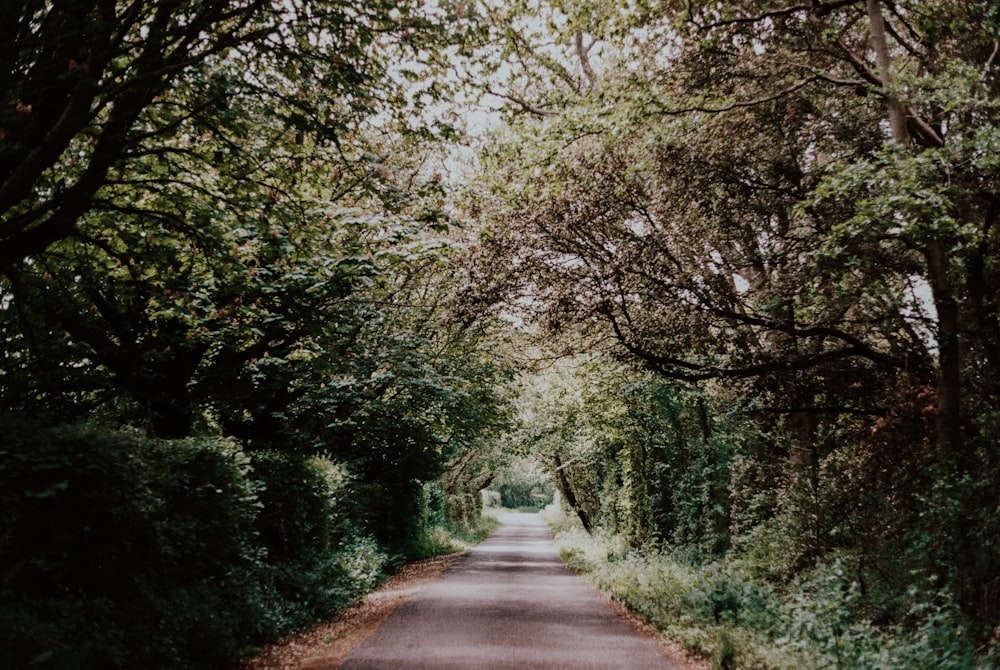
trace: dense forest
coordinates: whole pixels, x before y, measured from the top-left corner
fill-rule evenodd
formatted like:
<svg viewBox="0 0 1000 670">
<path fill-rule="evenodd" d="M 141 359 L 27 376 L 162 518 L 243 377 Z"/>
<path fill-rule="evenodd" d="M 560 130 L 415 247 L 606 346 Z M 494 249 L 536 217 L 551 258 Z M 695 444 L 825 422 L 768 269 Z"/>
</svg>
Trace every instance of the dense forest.
<svg viewBox="0 0 1000 670">
<path fill-rule="evenodd" d="M 1000 5 L 982 0 L 664 0 L 402 0 L 187 0 L 21 0 L 0 30 L 0 549 L 0 666 L 15 668 L 225 668 L 254 646 L 310 624 L 349 604 L 401 561 L 442 551 L 480 530 L 480 491 L 490 487 L 515 506 L 559 492 L 565 514 L 548 513 L 567 560 L 668 633 L 726 668 L 989 668 L 1000 664 L 1000 179 Z"/>
</svg>

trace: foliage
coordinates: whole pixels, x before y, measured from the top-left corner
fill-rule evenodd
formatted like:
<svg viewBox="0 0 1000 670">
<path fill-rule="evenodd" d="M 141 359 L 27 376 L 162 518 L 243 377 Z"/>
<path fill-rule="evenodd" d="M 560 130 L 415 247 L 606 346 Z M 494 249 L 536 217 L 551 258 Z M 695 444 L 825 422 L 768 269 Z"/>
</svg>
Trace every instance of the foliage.
<svg viewBox="0 0 1000 670">
<path fill-rule="evenodd" d="M 672 385 L 647 374 L 635 373 L 623 366 L 592 358 L 566 361 L 522 379 L 518 428 L 509 438 L 513 446 L 548 466 L 566 502 L 593 526 L 601 525 L 626 537 L 635 546 L 668 542 L 686 543 L 692 550 L 714 555 L 727 549 L 730 524 L 730 465 L 734 451 L 751 444 L 753 436 L 750 426 L 740 426 L 738 419 L 712 416 L 707 396 Z"/>
<path fill-rule="evenodd" d="M 839 669 L 939 667 L 944 668 L 992 668 L 997 659 L 991 655 L 976 655 L 966 625 L 947 593 L 915 587 L 908 595 L 910 603 L 906 621 L 886 630 L 865 619 L 858 586 L 839 564 L 818 566 L 806 579 L 790 587 L 763 586 L 749 581 L 736 564 L 726 561 L 695 566 L 673 552 L 631 548 L 621 537 L 608 534 L 588 535 L 573 521 L 557 512 L 546 512 L 546 519 L 554 529 L 561 554 L 572 568 L 582 571 L 602 589 L 643 616 L 671 637 L 710 658 L 716 668 L 835 668 Z"/>
<path fill-rule="evenodd" d="M 594 573 L 597 582 L 676 638 L 708 654 L 778 667 L 883 667 L 906 667 L 906 662 L 891 659 L 931 654 L 923 627 L 945 626 L 956 663 L 989 663 L 983 647 L 973 661 L 974 649 L 992 636 L 988 617 L 974 618 L 953 607 L 988 587 L 993 543 L 974 531 L 964 540 L 969 522 L 950 515 L 991 509 L 971 478 L 951 479 L 940 472 L 923 448 L 920 414 L 926 419 L 927 393 L 907 386 L 897 390 L 895 411 L 862 439 L 849 423 L 825 438 L 840 448 L 826 449 L 809 475 L 783 457 L 782 434 L 761 432 L 758 408 L 752 403 L 738 406 L 617 366 L 592 359 L 548 368 L 522 381 L 520 427 L 509 440 L 542 459 L 561 453 L 565 476 L 551 475 L 579 504 L 565 506 L 581 522 L 585 517 L 591 526 L 563 538 L 565 556 L 572 565 Z M 940 593 L 951 608 L 947 624 L 927 622 L 914 612 L 931 603 L 928 593 Z M 987 533 L 993 522 L 977 516 L 975 527 Z M 992 456 L 981 454 L 984 470 L 992 471 Z"/>
<path fill-rule="evenodd" d="M 249 637 L 258 633 L 257 620 L 262 614 L 254 576 L 263 558 L 252 529 L 256 509 L 255 486 L 248 476 L 248 462 L 232 442 L 216 439 L 190 440 L 170 444 L 147 440 L 136 434 L 85 426 L 44 429 L 35 423 L 4 420 L 3 472 L 5 497 L 3 590 L 12 606 L 4 608 L 4 665 L 48 667 L 181 667 L 189 663 L 216 664 L 232 656 Z"/>
<path fill-rule="evenodd" d="M 352 601 L 403 553 L 442 550 L 427 519 L 427 486 L 458 460 L 473 458 L 505 418 L 507 362 L 494 354 L 496 324 L 487 319 L 455 320 L 447 310 L 463 272 L 452 262 L 458 245 L 444 203 L 440 142 L 456 138 L 455 126 L 432 107 L 445 91 L 446 53 L 469 27 L 454 7 L 394 2 L 139 2 L 20 3 L 5 23 L 0 93 L 0 415 L 36 417 L 4 431 L 3 664 L 45 667 L 220 667 L 246 646 L 313 621 Z M 484 530 L 468 518 L 453 531 Z"/>
<path fill-rule="evenodd" d="M 516 311 L 560 357 L 584 353 L 607 363 L 547 375 L 529 383 L 515 444 L 549 464 L 569 506 L 589 532 L 616 532 L 638 550 L 669 550 L 698 565 L 730 560 L 753 582 L 784 586 L 840 561 L 858 587 L 849 622 L 871 622 L 865 645 L 883 632 L 917 634 L 908 594 L 932 580 L 958 606 L 974 644 L 986 644 L 996 631 L 997 549 L 991 540 L 997 503 L 995 459 L 985 445 L 997 398 L 997 165 L 997 12 L 992 2 L 776 2 L 567 3 L 556 1 L 497 7 L 490 24 L 501 63 L 489 71 L 486 95 L 503 102 L 506 123 L 481 144 L 482 169 L 466 195 L 466 211 L 483 222 L 468 258 L 476 279 L 465 309 Z M 827 595 L 803 596 L 833 626 Z M 836 663 L 837 643 L 828 636 L 819 663 Z M 954 643 L 955 658 L 968 662 L 966 642 Z"/>
<path fill-rule="evenodd" d="M 420 531 L 404 549 L 405 558 L 409 560 L 417 560 L 433 556 L 447 554 L 465 550 L 485 539 L 498 529 L 499 523 L 494 516 L 478 511 L 474 517 L 455 517 L 448 502 L 448 495 L 442 486 L 435 481 L 424 485 L 419 509 L 420 515 Z"/>
<path fill-rule="evenodd" d="M 128 215 L 147 209 L 141 200 L 119 199 L 137 187 L 181 191 L 208 196 L 216 189 L 200 177 L 222 159 L 235 169 L 229 173 L 250 187 L 272 187 L 295 163 L 291 141 L 279 150 L 277 136 L 338 144 L 350 155 L 350 137 L 365 119 L 382 110 L 405 112 L 409 104 L 390 69 L 390 61 L 411 60 L 413 72 L 420 72 L 419 51 L 441 42 L 444 18 L 424 12 L 420 3 L 376 2 L 362 5 L 334 0 L 304 0 L 281 6 L 262 0 L 238 3 L 192 2 L 181 5 L 156 0 L 133 3 L 77 2 L 50 6 L 22 2 L 5 31 L 2 81 L 2 158 L 3 270 L 42 251 L 54 242 L 71 236 L 79 220 L 92 211 Z M 206 221 L 177 210 L 154 209 L 148 213 L 175 229 L 200 230 Z M 252 207 L 253 202 L 223 193 L 218 202 Z M 256 114 L 262 105 L 273 113 L 269 118 Z M 174 169 L 149 170 L 150 163 Z M 418 95 L 429 96 L 434 90 L 428 86 Z"/>
<path fill-rule="evenodd" d="M 358 513 L 394 548 L 406 543 L 421 482 L 436 477 L 450 458 L 476 440 L 490 422 L 501 421 L 503 399 L 491 389 L 505 374 L 503 361 L 487 356 L 490 325 L 448 324 L 445 309 L 453 243 L 438 229 L 447 221 L 420 208 L 424 195 L 397 192 L 391 205 L 370 199 L 351 208 L 324 199 L 336 195 L 315 185 L 337 177 L 315 156 L 315 181 L 285 185 L 288 206 L 249 212 L 216 211 L 213 231 L 176 235 L 163 228 L 147 236 L 140 216 L 127 234 L 116 233 L 99 214 L 81 226 L 84 243 L 55 243 L 48 254 L 7 273 L 14 307 L 2 313 L 9 364 L 1 392 L 8 407 L 83 418 L 97 412 L 108 419 L 144 426 L 162 437 L 180 437 L 205 426 L 242 439 L 250 448 L 334 453 L 339 461 L 349 461 L 357 480 Z M 406 206 L 416 213 L 392 212 L 392 208 Z M 184 197 L 168 206 L 186 207 Z"/>
<path fill-rule="evenodd" d="M 585 530 L 603 543 L 575 555 L 654 619 L 660 602 L 689 627 L 675 631 L 726 667 L 743 662 L 894 666 L 940 652 L 943 664 L 987 663 L 998 620 L 997 363 L 1000 359 L 997 241 L 997 7 L 982 0 L 827 2 L 408 2 L 127 2 L 21 3 L 3 29 L 0 108 L 0 415 L 35 417 L 4 432 L 4 577 L 3 652 L 17 663 L 87 667 L 224 662 L 244 643 L 300 625 L 349 601 L 398 559 L 451 549 L 454 536 L 484 532 L 479 492 L 493 484 L 512 503 L 532 496 L 541 476 L 510 470 L 512 453 L 544 468 Z M 473 96 L 495 108 L 505 124 L 481 142 L 480 168 L 458 200 L 449 193 L 449 142 L 461 139 L 461 120 L 441 101 Z M 520 378 L 514 354 L 531 356 L 526 340 L 548 345 Z"/>
<path fill-rule="evenodd" d="M 259 506 L 254 525 L 259 543 L 266 557 L 265 580 L 268 595 L 272 600 L 267 609 L 278 633 L 290 632 L 344 607 L 377 584 L 387 560 L 372 538 L 361 535 L 352 521 L 348 504 L 350 493 L 349 481 L 344 467 L 318 456 L 307 457 L 276 452 L 258 452 L 252 456 L 253 476 L 259 487 L 257 498 Z"/>
<path fill-rule="evenodd" d="M 5 419 L 1 465 L 6 502 L 0 531 L 5 539 L 2 591 L 4 598 L 2 653 L 5 667 L 223 667 L 248 646 L 307 625 L 349 604 L 379 581 L 388 559 L 371 538 L 363 535 L 340 508 L 346 492 L 343 470 L 325 459 L 263 454 L 248 458 L 232 439 L 206 438 L 165 441 L 146 438 L 137 433 L 91 426 L 45 427 L 21 420 Z"/>
<path fill-rule="evenodd" d="M 364 405 L 393 394 L 403 403 L 414 390 L 446 395 L 454 379 L 441 369 L 429 376 L 420 355 L 439 356 L 443 342 L 459 343 L 464 332 L 441 333 L 441 281 L 450 251 L 440 180 L 429 161 L 443 132 L 416 132 L 428 115 L 410 115 L 412 99 L 434 98 L 433 86 L 418 91 L 411 80 L 432 70 L 425 47 L 443 47 L 447 16 L 399 3 L 322 2 L 296 3 L 277 12 L 268 2 L 244 3 L 226 10 L 217 3 L 172 4 L 152 1 L 119 7 L 59 6 L 42 9 L 25 5 L 14 30 L 5 95 L 21 107 L 20 116 L 5 116 L 10 187 L 25 191 L 5 211 L 4 306 L 4 404 L 14 410 L 51 411 L 63 418 L 86 417 L 95 411 L 171 438 L 188 435 L 203 418 L 260 448 L 296 439 L 306 419 L 340 429 Z M 59 68 L 66 57 L 70 73 L 52 83 L 50 102 L 77 105 L 92 97 L 95 115 L 68 120 L 51 155 L 31 150 L 59 116 L 60 105 L 41 106 L 46 68 Z M 299 449 L 342 440 L 310 428 Z M 80 37 L 72 18 L 98 22 L 93 34 Z M 381 374 L 401 356 L 408 375 Z M 411 421 L 441 424 L 440 414 Z M 78 100 L 62 100 L 79 83 Z M 158 50 L 175 41 L 178 47 L 167 54 Z M 409 79 L 395 68 L 406 61 Z M 301 415 L 281 416 L 288 406 Z M 107 39 L 115 53 L 101 51 Z"/>
<path fill-rule="evenodd" d="M 494 480 L 491 485 L 491 489 L 499 494 L 501 507 L 511 509 L 539 510 L 552 502 L 555 488 L 547 474 L 533 463 L 525 459 L 518 459 L 509 464 Z"/>
</svg>

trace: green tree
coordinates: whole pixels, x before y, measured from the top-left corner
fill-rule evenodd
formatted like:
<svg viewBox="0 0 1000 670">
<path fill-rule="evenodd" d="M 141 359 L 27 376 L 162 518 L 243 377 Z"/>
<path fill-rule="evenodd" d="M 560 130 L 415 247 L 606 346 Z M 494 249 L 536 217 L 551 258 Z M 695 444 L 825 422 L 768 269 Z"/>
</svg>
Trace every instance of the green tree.
<svg viewBox="0 0 1000 670">
<path fill-rule="evenodd" d="M 83 416 L 97 408 L 166 436 L 186 435 L 205 411 L 227 431 L 266 446 L 293 433 L 284 409 L 323 386 L 322 375 L 369 376 L 395 359 L 371 353 L 418 322 L 429 330 L 440 311 L 429 276 L 448 261 L 447 217 L 441 212 L 442 186 L 426 158 L 449 128 L 401 118 L 421 105 L 428 91 L 410 82 L 430 68 L 423 47 L 440 46 L 447 15 L 396 4 L 307 3 L 279 10 L 257 3 L 227 8 L 149 4 L 78 11 L 81 17 L 100 22 L 120 51 L 104 78 L 74 70 L 71 79 L 93 89 L 94 108 L 116 108 L 122 88 L 156 84 L 132 109 L 116 151 L 91 152 L 112 123 L 96 112 L 37 178 L 38 209 L 9 215 L 24 220 L 24 235 L 45 243 L 9 241 L 4 248 L 15 252 L 6 268 L 5 328 L 10 345 L 3 391 L 11 408 L 47 409 L 62 416 Z M 71 39 L 63 7 L 23 8 L 20 59 Z M 130 48 L 131 40 L 151 30 L 155 20 L 163 23 L 165 44 L 177 44 L 174 69 L 163 67 L 146 84 L 132 63 L 152 63 L 165 47 L 150 39 Z M 325 404 L 333 425 L 385 390 L 351 393 L 351 385 L 337 388 L 338 399 Z M 405 362 L 432 338 L 425 333 L 392 352 Z M 38 82 L 31 78 L 9 91 L 30 106 Z M 73 207 L 63 208 L 62 190 L 45 191 L 48 178 L 75 192 Z M 30 150 L 22 147 L 10 164 L 23 182 Z M 24 110 L 22 126 L 45 121 Z M 96 38 L 75 48 L 99 50 Z M 240 33 L 218 16 L 245 26 Z M 423 290 L 410 304 L 404 294 Z M 12 57 L 13 69 L 26 66 Z"/>
<path fill-rule="evenodd" d="M 922 508 L 930 517 L 953 505 L 992 509 L 996 500 L 968 493 L 991 475 L 967 469 L 979 456 L 980 416 L 993 405 L 997 387 L 984 378 L 995 362 L 994 261 L 997 16 L 993 4 L 973 2 L 909 3 L 905 2 L 709 3 L 547 3 L 532 20 L 498 14 L 496 36 L 508 46 L 489 86 L 507 100 L 507 125 L 483 147 L 484 171 L 468 207 L 486 223 L 473 258 L 482 278 L 468 302 L 475 310 L 510 295 L 569 351 L 597 348 L 668 378 L 698 384 L 720 399 L 758 398 L 757 426 L 774 437 L 774 447 L 754 452 L 746 483 L 772 495 L 795 540 L 798 569 L 844 543 L 844 526 L 876 526 L 911 550 L 914 561 L 932 572 L 941 557 L 928 544 L 947 545 L 947 522 L 926 524 L 897 510 Z M 952 585 L 967 591 L 966 611 L 992 617 L 983 597 L 996 579 L 969 565 L 954 568 Z M 860 490 L 849 479 L 877 462 L 887 465 Z M 893 509 L 862 503 L 875 490 L 892 494 Z M 934 484 L 931 469 L 955 486 Z M 907 426 L 893 437 L 884 430 L 889 426 Z M 741 489 L 738 501 L 756 498 Z"/>
<path fill-rule="evenodd" d="M 430 106 L 443 91 L 430 80 L 453 32 L 444 28 L 455 16 L 419 3 L 321 3 L 26 3 L 4 48 L 4 111 L 0 112 L 1 200 L 0 302 L 0 415 L 28 414 L 83 437 L 84 448 L 106 435 L 148 433 L 165 453 L 188 437 L 245 449 L 260 472 L 240 485 L 282 487 L 241 501 L 254 527 L 242 557 L 253 565 L 232 566 L 231 554 L 201 557 L 216 571 L 199 580 L 209 617 L 227 601 L 218 574 L 246 566 L 244 600 L 231 605 L 242 629 L 215 644 L 184 623 L 184 591 L 175 599 L 155 599 L 142 621 L 108 624 L 109 635 L 125 635 L 161 618 L 175 625 L 163 644 L 205 644 L 204 662 L 249 641 L 253 631 L 273 634 L 343 604 L 373 582 L 388 550 L 398 557 L 417 540 L 425 485 L 468 452 L 473 454 L 505 418 L 507 362 L 493 350 L 497 324 L 489 319 L 457 320 L 448 312 L 463 271 L 453 262 L 459 243 L 445 209 L 440 145 L 456 133 Z M 206 497 L 193 497 L 183 516 L 164 518 L 165 529 L 212 536 L 212 485 L 181 469 L 182 456 L 163 459 L 165 482 L 177 475 Z M 20 591 L 27 614 L 71 638 L 72 617 L 45 621 L 50 602 Z M 14 438 L 0 469 L 44 469 Z M 117 497 L 99 508 L 79 510 L 83 516 L 130 514 Z M 155 505 L 156 490 L 137 486 L 136 506 Z M 144 568 L 123 557 L 122 579 L 129 584 Z M 170 570 L 177 583 L 190 576 L 184 560 Z M 14 519 L 20 528 L 43 524 L 29 513 Z M 32 639 L 25 647 L 46 659 L 45 642 Z M 51 551 L 63 556 L 62 539 L 53 537 Z M 125 527 L 122 543 L 142 541 Z M 56 577 L 52 593 L 65 591 Z"/>
<path fill-rule="evenodd" d="M 21 2 L 5 26 L 1 91 L 3 96 L 0 210 L 3 216 L 3 269 L 68 237 L 85 213 L 111 205 L 100 193 L 107 182 L 118 182 L 123 165 L 150 155 L 166 160 L 180 156 L 213 159 L 215 151 L 198 151 L 207 138 L 222 144 L 230 151 L 240 151 L 240 142 L 231 132 L 233 123 L 247 127 L 228 103 L 243 96 L 281 101 L 275 120 L 281 126 L 330 140 L 348 133 L 358 113 L 377 102 L 376 94 L 387 95 L 384 57 L 387 34 L 406 35 L 397 43 L 415 47 L 432 38 L 437 28 L 416 6 L 396 3 L 368 3 L 362 9 L 350 3 L 303 1 L 279 6 L 266 1 L 173 3 L 154 0 L 135 3 L 100 2 Z M 172 171 L 160 177 L 174 183 L 199 184 L 190 173 Z M 189 132 L 193 123 L 200 132 Z"/>
</svg>

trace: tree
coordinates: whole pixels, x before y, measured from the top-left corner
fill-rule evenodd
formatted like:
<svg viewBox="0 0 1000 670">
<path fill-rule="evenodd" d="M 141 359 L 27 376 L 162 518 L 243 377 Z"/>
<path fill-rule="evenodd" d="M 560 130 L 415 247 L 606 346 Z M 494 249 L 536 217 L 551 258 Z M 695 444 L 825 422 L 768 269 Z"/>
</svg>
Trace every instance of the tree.
<svg viewBox="0 0 1000 670">
<path fill-rule="evenodd" d="M 505 362 L 483 356 L 494 329 L 488 322 L 452 323 L 446 311 L 455 245 L 443 204 L 438 145 L 455 131 L 423 108 L 440 94 L 428 80 L 447 41 L 444 25 L 455 17 L 421 5 L 326 3 L 163 4 L 25 7 L 10 52 L 9 96 L 21 101 L 20 113 L 4 121 L 8 167 L 6 192 L 19 195 L 6 208 L 1 323 L 6 343 L 0 393 L 6 411 L 44 413 L 64 421 L 102 420 L 140 426 L 161 437 L 176 438 L 207 431 L 237 437 L 250 448 L 329 453 L 350 466 L 371 495 L 357 504 L 410 513 L 420 482 L 432 479 L 491 422 L 502 422 L 504 400 L 491 389 Z M 75 65 L 46 85 L 44 75 L 70 57 Z M 372 511 L 375 526 L 393 519 L 384 511 Z M 72 20 L 93 28 L 78 32 Z"/>
<path fill-rule="evenodd" d="M 224 663 L 248 646 L 329 613 L 373 584 L 386 563 L 420 546 L 428 486 L 457 462 L 474 459 L 507 418 L 508 361 L 496 351 L 497 323 L 487 317 L 460 322 L 448 312 L 460 277 L 454 221 L 445 213 L 440 144 L 457 132 L 432 106 L 444 88 L 432 82 L 448 47 L 450 11 L 414 2 L 139 2 L 21 3 L 0 53 L 0 242 L 0 419 L 9 426 L 0 471 L 12 480 L 4 532 L 14 540 L 6 583 L 12 596 L 0 655 L 14 664 L 132 665 L 146 657 L 186 666 Z M 42 536 L 47 510 L 73 508 L 66 533 Z M 139 650 L 118 644 L 130 638 L 148 640 Z M 82 494 L 96 505 L 72 505 Z"/>
<path fill-rule="evenodd" d="M 115 211 L 123 205 L 100 195 L 108 181 L 121 185 L 127 164 L 155 160 L 188 159 L 187 171 L 159 176 L 170 183 L 198 188 L 197 165 L 211 165 L 221 152 L 239 153 L 247 132 L 255 132 L 230 104 L 238 100 L 267 99 L 274 102 L 275 126 L 332 143 L 349 134 L 358 120 L 395 92 L 386 87 L 385 48 L 415 49 L 436 39 L 440 27 L 415 4 L 330 2 L 326 0 L 278 3 L 262 0 L 180 3 L 158 0 L 124 3 L 95 0 L 88 2 L 22 2 L 5 28 L 0 87 L 3 98 L 0 120 L 0 250 L 0 268 L 4 270 L 72 235 L 81 217 L 93 209 Z M 250 153 L 242 157 L 252 165 L 261 157 Z M 387 36 L 394 34 L 403 38 L 393 43 Z"/>
<path fill-rule="evenodd" d="M 773 437 L 773 447 L 752 453 L 750 470 L 761 473 L 758 493 L 782 501 L 775 513 L 795 539 L 798 567 L 817 560 L 866 523 L 881 530 L 931 572 L 941 559 L 923 540 L 945 546 L 949 524 L 923 521 L 897 511 L 917 507 L 929 518 L 956 504 L 972 517 L 996 503 L 985 491 L 986 474 L 971 463 L 993 463 L 980 447 L 998 388 L 983 376 L 995 363 L 996 149 L 996 8 L 986 2 L 884 3 L 875 2 L 755 3 L 709 1 L 642 5 L 551 3 L 538 13 L 554 17 L 546 40 L 527 40 L 533 22 L 508 20 L 511 59 L 495 75 L 511 72 L 507 126 L 483 148 L 485 168 L 468 210 L 486 223 L 473 259 L 483 276 L 469 302 L 477 312 L 501 295 L 511 297 L 569 350 L 599 349 L 665 377 L 694 384 L 737 407 L 740 398 L 755 398 L 757 427 Z M 989 560 L 981 556 L 951 573 L 967 611 L 993 622 L 985 595 L 997 578 L 977 568 Z M 884 507 L 865 503 L 872 490 L 883 491 L 892 503 Z M 882 475 L 864 478 L 868 491 L 849 482 L 872 467 Z M 888 553 L 875 558 L 855 543 L 864 560 L 893 561 Z M 979 523 L 971 534 L 989 533 L 990 523 Z M 935 489 L 943 497 L 915 500 Z"/>
<path fill-rule="evenodd" d="M 986 5 L 949 6 L 933 21 L 923 8 L 896 4 L 888 23 L 879 5 L 843 2 L 779 6 L 763 10 L 754 5 L 696 3 L 601 23 L 601 12 L 568 13 L 565 25 L 582 25 L 622 50 L 622 58 L 602 57 L 603 76 L 590 88 L 564 83 L 541 94 L 564 101 L 556 117 L 538 103 L 514 105 L 526 132 L 546 138 L 539 146 L 517 146 L 517 140 L 487 153 L 497 184 L 522 184 L 479 202 L 481 211 L 501 212 L 482 246 L 521 271 L 508 288 L 513 293 L 526 288 L 555 330 L 576 323 L 599 339 L 612 334 L 623 351 L 661 373 L 679 379 L 771 379 L 767 387 L 789 389 L 776 403 L 792 411 L 816 411 L 795 374 L 842 375 L 847 368 L 915 373 L 915 384 L 933 380 L 939 391 L 938 443 L 946 453 L 958 443 L 958 356 L 964 332 L 977 331 L 976 340 L 993 341 L 995 336 L 967 321 L 962 328 L 952 297 L 960 285 L 978 285 L 985 294 L 992 279 L 955 280 L 959 267 L 982 267 L 982 245 L 953 236 L 936 225 L 968 213 L 965 231 L 988 241 L 992 207 L 981 159 L 993 126 L 984 107 L 993 85 L 991 48 L 996 30 Z M 926 148 L 921 155 L 963 185 L 928 182 L 929 169 L 887 158 L 910 176 L 899 176 L 889 197 L 919 200 L 914 208 L 888 201 L 867 235 L 843 236 L 857 201 L 821 199 L 835 188 L 837 171 L 855 175 L 868 156 L 891 155 L 899 141 L 882 132 L 882 99 L 895 116 L 906 113 L 906 141 Z M 563 33 L 561 67 L 595 72 L 592 61 Z M 913 53 L 911 70 L 888 74 L 894 52 Z M 971 44 L 965 31 L 976 16 L 987 20 Z M 923 285 L 935 295 L 933 314 L 919 299 Z M 893 216 L 914 219 L 913 227 L 893 229 Z M 848 411 L 871 411 L 864 403 L 848 403 Z M 959 258 L 972 247 L 981 260 Z M 961 159 L 952 162 L 950 136 Z M 837 397 L 820 406 L 836 410 Z M 495 282 L 497 263 L 486 271 Z M 924 324 L 934 319 L 930 340 Z M 486 283 L 486 300 L 497 293 Z"/>
</svg>

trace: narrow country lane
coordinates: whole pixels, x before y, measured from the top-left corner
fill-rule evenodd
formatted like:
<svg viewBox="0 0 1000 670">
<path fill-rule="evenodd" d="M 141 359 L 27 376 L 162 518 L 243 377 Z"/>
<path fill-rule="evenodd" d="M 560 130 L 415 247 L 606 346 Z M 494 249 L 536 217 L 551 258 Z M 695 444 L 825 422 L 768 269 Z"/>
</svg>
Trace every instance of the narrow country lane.
<svg viewBox="0 0 1000 670">
<path fill-rule="evenodd" d="M 400 669 L 525 670 L 587 669 L 670 670 L 675 667 L 662 654 L 654 642 L 635 633 L 591 587 L 567 569 L 555 550 L 548 529 L 537 515 L 504 515 L 502 528 L 489 539 L 456 561 L 441 578 L 401 605 L 382 627 L 355 649 L 341 667 L 347 670 Z"/>
</svg>

